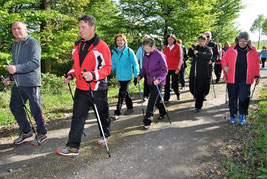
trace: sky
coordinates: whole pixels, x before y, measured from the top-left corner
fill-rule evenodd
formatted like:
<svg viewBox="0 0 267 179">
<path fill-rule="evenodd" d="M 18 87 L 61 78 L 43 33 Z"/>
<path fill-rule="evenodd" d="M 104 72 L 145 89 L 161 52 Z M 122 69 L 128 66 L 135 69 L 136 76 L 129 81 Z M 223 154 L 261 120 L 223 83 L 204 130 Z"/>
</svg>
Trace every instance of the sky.
<svg viewBox="0 0 267 179">
<path fill-rule="evenodd" d="M 258 15 L 263 14 L 267 19 L 267 0 L 243 0 L 243 4 L 246 6 L 245 8 L 241 10 L 239 18 L 237 19 L 237 23 L 239 23 L 239 29 L 242 31 L 247 31 L 250 35 L 251 40 L 254 41 L 258 41 L 259 36 L 258 33 L 252 33 L 250 32 L 250 28 L 252 25 L 254 21 L 258 16 Z M 262 34 L 261 39 L 267 40 L 267 36 L 263 36 Z"/>
</svg>

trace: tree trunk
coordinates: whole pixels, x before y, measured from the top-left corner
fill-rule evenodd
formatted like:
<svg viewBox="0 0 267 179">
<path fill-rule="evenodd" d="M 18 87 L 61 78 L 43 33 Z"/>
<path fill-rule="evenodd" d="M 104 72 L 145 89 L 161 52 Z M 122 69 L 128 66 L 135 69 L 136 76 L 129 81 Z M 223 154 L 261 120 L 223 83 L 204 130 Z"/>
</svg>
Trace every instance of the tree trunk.
<svg viewBox="0 0 267 179">
<path fill-rule="evenodd" d="M 41 64 L 41 72 L 44 73 L 51 72 L 51 58 L 45 58 L 47 59 L 42 59 Z M 51 10 L 51 6 L 52 0 L 41 0 L 40 8 L 41 10 L 45 10 L 47 11 Z M 44 32 L 45 30 L 46 32 L 46 28 L 48 24 L 48 21 L 43 21 L 40 26 L 40 33 Z M 44 50 L 45 51 L 47 44 L 49 41 L 49 39 L 47 38 L 45 39 L 41 39 L 41 43 L 42 47 Z"/>
<path fill-rule="evenodd" d="M 261 34 L 261 28 L 259 28 L 259 36 L 258 45 L 257 49 L 261 49 L 259 48 L 260 44 Z"/>
</svg>

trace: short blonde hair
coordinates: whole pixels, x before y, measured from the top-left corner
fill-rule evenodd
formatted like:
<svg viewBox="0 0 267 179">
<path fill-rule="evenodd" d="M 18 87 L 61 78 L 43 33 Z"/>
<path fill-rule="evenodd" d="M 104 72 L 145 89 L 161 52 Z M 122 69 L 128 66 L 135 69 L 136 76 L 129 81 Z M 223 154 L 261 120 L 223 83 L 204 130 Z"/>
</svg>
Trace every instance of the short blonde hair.
<svg viewBox="0 0 267 179">
<path fill-rule="evenodd" d="M 116 36 L 115 34 L 114 40 L 115 46 L 117 46 L 117 42 L 116 42 L 118 37 L 121 37 L 123 39 L 124 43 L 127 43 L 127 39 L 125 35 L 123 34 L 117 34 Z"/>
</svg>

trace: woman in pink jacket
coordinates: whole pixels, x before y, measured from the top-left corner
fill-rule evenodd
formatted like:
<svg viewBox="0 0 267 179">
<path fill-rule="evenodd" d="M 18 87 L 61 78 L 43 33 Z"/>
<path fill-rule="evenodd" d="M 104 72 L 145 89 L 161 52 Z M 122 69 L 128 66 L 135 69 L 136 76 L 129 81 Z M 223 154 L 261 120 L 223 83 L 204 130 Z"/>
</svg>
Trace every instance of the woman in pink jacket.
<svg viewBox="0 0 267 179">
<path fill-rule="evenodd" d="M 255 83 L 258 84 L 260 75 L 259 72 L 260 63 L 260 59 L 255 47 L 248 45 L 249 36 L 247 32 L 242 32 L 237 36 L 238 43 L 230 47 L 225 54 L 222 59 L 222 68 L 225 70 L 224 79 L 227 83 L 227 87 L 229 96 L 229 100 L 230 114 L 231 115 L 230 122 L 234 124 L 236 121 L 237 113 L 237 109 L 239 109 L 239 120 L 239 124 L 244 125 L 245 123 L 245 116 L 248 115 L 248 109 L 250 97 L 250 88 L 253 83 L 255 78 Z M 239 108 L 237 106 L 239 100 Z"/>
</svg>

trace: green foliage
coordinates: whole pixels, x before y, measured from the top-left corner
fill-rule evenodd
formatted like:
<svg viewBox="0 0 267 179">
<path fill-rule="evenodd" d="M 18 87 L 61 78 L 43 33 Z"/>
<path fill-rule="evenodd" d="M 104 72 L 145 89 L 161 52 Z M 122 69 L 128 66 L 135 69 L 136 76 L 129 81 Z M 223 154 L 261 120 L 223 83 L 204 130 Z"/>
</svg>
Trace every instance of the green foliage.
<svg viewBox="0 0 267 179">
<path fill-rule="evenodd" d="M 260 31 L 262 29 L 262 25 L 265 20 L 264 15 L 262 14 L 260 15 L 258 15 L 258 16 L 254 21 L 250 29 L 251 32 Z"/>
<path fill-rule="evenodd" d="M 267 35 L 267 19 L 265 19 L 262 25 L 262 31 L 263 35 Z"/>
<path fill-rule="evenodd" d="M 221 42 L 222 44 L 227 41 L 232 42 L 233 42 L 237 35 L 238 35 L 239 31 L 234 21 L 239 15 L 240 10 L 245 7 L 242 4 L 242 0 L 218 0 L 214 5 L 212 10 L 212 14 L 215 13 L 218 15 L 215 23 L 212 30 L 213 35 L 213 39 L 217 42 Z"/>
<path fill-rule="evenodd" d="M 234 20 L 238 17 L 239 10 L 243 8 L 241 4 L 242 0 L 224 0 L 220 1 L 216 0 L 178 0 L 180 1 L 172 0 L 154 0 L 150 1 L 142 0 L 121 0 L 120 5 L 122 13 L 127 20 L 126 28 L 139 39 L 145 34 L 150 34 L 156 38 L 164 40 L 167 35 L 171 33 L 175 34 L 179 38 L 183 40 L 187 47 L 194 40 L 196 39 L 198 35 L 208 30 L 214 32 L 215 41 L 226 41 L 224 40 L 232 41 L 238 32 L 235 26 Z"/>
<path fill-rule="evenodd" d="M 252 129 L 246 129 L 250 131 L 243 131 L 245 132 L 249 132 L 253 139 L 251 140 L 243 146 L 242 153 L 237 156 L 242 159 L 240 161 L 244 160 L 240 166 L 240 163 L 236 163 L 235 159 L 229 158 L 225 161 L 224 165 L 226 166 L 225 176 L 232 178 L 267 178 L 267 139 L 267 120 L 266 122 L 267 114 L 267 107 L 266 109 L 267 101 L 267 88 L 264 88 L 261 93 L 261 96 L 259 97 L 259 101 L 257 110 L 253 114 L 255 118 L 252 122 Z"/>
<path fill-rule="evenodd" d="M 42 73 L 42 84 L 41 93 L 44 94 L 51 94 L 53 95 L 58 94 L 62 94 L 63 90 L 62 89 L 65 84 L 64 83 L 64 77 L 57 77 L 57 76 L 53 74 L 47 73 L 46 74 Z"/>
</svg>

